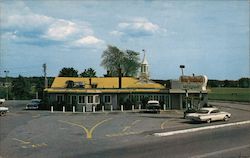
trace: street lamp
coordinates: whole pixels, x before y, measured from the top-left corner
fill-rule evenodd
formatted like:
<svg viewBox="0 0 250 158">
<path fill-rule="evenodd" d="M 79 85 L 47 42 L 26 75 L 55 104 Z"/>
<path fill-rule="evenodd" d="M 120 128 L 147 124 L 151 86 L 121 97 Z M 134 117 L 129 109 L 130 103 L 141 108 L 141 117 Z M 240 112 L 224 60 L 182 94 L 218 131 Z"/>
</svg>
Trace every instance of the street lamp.
<svg viewBox="0 0 250 158">
<path fill-rule="evenodd" d="M 8 80 L 7 81 L 9 71 L 7 70 L 6 70 L 4 71 L 6 79 L 5 77 L 5 79 L 6 93 L 6 100 L 8 100 L 8 82 L 7 84 Z"/>
<path fill-rule="evenodd" d="M 185 67 L 185 65 L 180 65 L 180 66 L 182 73 L 182 77 L 184 74 L 183 70 Z"/>
</svg>

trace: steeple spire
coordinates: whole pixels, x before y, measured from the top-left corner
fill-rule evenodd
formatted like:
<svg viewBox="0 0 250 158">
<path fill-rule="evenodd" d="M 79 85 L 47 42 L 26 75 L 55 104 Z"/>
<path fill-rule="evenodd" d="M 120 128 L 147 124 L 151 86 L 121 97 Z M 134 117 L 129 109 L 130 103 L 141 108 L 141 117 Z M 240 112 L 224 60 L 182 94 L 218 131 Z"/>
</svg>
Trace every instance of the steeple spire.
<svg viewBox="0 0 250 158">
<path fill-rule="evenodd" d="M 149 65 L 147 60 L 146 57 L 146 52 L 144 49 L 142 50 L 144 54 L 143 59 L 141 63 L 141 67 L 140 80 L 147 82 L 149 79 L 149 68 L 148 70 Z"/>
</svg>

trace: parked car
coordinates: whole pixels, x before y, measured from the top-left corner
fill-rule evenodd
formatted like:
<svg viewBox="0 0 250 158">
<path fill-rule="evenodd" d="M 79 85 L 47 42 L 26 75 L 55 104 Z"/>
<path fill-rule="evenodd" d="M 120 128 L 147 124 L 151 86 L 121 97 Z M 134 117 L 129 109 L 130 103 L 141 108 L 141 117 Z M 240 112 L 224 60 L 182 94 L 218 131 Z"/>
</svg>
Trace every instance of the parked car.
<svg viewBox="0 0 250 158">
<path fill-rule="evenodd" d="M 159 101 L 154 100 L 150 100 L 150 102 L 149 100 L 146 106 L 146 112 L 159 113 L 160 113 L 161 105 L 160 107 Z"/>
<path fill-rule="evenodd" d="M 8 111 L 8 107 L 0 107 L 0 116 L 4 116 Z"/>
<path fill-rule="evenodd" d="M 193 121 L 197 121 L 210 123 L 212 121 L 222 120 L 227 121 L 231 116 L 231 114 L 227 112 L 223 112 L 218 109 L 219 108 L 202 108 L 195 113 L 191 113 L 186 115 L 186 118 Z"/>
<path fill-rule="evenodd" d="M 188 114 L 197 112 L 197 110 L 193 108 L 189 108 L 184 111 L 184 116 L 182 117 L 186 118 L 187 113 Z"/>
<path fill-rule="evenodd" d="M 31 102 L 26 105 L 26 110 L 32 110 L 39 109 L 39 105 L 40 106 L 42 102 L 41 103 L 41 99 L 33 99 L 30 101 Z"/>
<path fill-rule="evenodd" d="M 0 104 L 3 104 L 5 101 L 5 99 L 0 99 Z"/>
</svg>

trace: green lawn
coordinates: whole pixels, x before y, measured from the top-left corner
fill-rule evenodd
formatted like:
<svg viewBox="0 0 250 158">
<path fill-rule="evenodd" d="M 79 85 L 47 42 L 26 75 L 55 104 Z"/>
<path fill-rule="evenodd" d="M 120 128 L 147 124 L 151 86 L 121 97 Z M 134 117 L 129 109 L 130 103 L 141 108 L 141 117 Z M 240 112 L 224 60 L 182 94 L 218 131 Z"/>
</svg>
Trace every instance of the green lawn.
<svg viewBox="0 0 250 158">
<path fill-rule="evenodd" d="M 250 102 L 250 88 L 212 88 L 209 90 L 211 90 L 208 94 L 208 98 L 211 100 L 222 100 L 235 101 Z"/>
</svg>

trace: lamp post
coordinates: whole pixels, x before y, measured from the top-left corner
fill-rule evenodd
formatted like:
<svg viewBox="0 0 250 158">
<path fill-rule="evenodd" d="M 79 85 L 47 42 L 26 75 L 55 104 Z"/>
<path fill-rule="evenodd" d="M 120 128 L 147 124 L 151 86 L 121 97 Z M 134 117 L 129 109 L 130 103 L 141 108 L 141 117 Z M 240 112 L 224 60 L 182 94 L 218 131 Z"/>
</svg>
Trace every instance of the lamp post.
<svg viewBox="0 0 250 158">
<path fill-rule="evenodd" d="M 182 77 L 184 74 L 183 70 L 185 67 L 185 65 L 180 65 L 180 66 L 182 73 Z"/>
<path fill-rule="evenodd" d="M 8 80 L 7 77 L 8 79 L 8 75 L 9 71 L 7 70 L 4 71 L 5 75 L 5 79 L 6 93 L 6 100 L 8 100 L 8 82 L 7 84 Z"/>
</svg>

